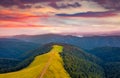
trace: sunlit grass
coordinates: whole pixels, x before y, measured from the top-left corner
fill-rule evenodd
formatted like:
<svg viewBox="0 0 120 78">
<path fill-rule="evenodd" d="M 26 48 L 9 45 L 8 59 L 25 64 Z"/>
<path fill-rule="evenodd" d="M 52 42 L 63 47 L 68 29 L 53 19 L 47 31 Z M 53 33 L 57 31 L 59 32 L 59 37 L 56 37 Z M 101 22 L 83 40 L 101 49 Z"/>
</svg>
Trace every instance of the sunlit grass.
<svg viewBox="0 0 120 78">
<path fill-rule="evenodd" d="M 59 54 L 61 51 L 62 53 L 63 47 L 58 45 L 54 45 L 52 50 L 49 52 L 45 54 L 37 56 L 35 59 L 28 67 L 23 69 L 19 71 L 8 73 L 4 74 L 0 74 L 0 78 L 39 78 L 40 75 L 44 68 L 46 64 L 49 60 L 52 56 L 52 60 L 50 60 L 50 64 L 46 72 L 45 73 L 43 78 L 70 78 L 69 74 L 67 73 L 63 66 L 63 61 Z"/>
</svg>

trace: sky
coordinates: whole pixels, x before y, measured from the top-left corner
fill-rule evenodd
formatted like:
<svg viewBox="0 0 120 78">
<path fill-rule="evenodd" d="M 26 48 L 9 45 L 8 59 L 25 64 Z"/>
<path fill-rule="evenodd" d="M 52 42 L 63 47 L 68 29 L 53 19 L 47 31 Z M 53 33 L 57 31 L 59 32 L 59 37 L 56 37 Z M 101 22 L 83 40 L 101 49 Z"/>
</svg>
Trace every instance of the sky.
<svg viewBox="0 0 120 78">
<path fill-rule="evenodd" d="M 20 35 L 21 34 L 31 35 L 44 34 L 51 33 L 56 34 L 75 35 L 79 36 L 90 35 L 120 35 L 120 0 L 1 0 L 0 3 L 0 36 Z"/>
</svg>

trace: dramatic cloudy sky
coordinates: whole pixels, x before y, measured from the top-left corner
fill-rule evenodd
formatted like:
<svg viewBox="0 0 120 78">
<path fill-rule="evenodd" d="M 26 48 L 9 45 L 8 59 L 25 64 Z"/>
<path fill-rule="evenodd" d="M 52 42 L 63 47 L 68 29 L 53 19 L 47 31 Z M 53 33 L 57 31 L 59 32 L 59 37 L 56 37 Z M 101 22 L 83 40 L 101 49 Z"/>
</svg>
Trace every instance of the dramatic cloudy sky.
<svg viewBox="0 0 120 78">
<path fill-rule="evenodd" d="M 12 35 L 25 34 L 34 35 L 32 34 L 37 34 L 56 33 L 63 34 L 80 35 L 78 36 L 87 35 L 119 35 L 120 33 L 120 0 L 1 0 L 0 3 L 0 36 Z"/>
</svg>

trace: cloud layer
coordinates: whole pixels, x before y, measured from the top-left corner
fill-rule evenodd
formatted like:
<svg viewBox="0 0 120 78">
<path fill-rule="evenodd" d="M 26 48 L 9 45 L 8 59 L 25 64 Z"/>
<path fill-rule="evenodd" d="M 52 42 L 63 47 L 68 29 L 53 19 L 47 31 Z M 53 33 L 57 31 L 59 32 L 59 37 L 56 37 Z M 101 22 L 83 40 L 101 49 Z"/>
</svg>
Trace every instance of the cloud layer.
<svg viewBox="0 0 120 78">
<path fill-rule="evenodd" d="M 75 33 L 80 34 L 92 34 L 97 33 L 98 35 L 102 33 L 106 34 L 120 31 L 120 0 L 2 0 L 0 3 L 0 35 L 12 35 L 16 33 L 17 34 L 37 34 L 52 33 L 71 34 Z M 15 32 L 10 32 L 13 31 Z"/>
</svg>

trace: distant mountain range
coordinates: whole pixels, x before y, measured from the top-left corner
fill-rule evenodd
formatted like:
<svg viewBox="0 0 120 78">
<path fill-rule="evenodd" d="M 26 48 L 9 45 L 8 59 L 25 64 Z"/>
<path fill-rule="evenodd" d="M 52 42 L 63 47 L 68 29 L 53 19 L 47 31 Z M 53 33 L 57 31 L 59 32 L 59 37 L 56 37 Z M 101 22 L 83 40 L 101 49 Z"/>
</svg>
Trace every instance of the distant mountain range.
<svg viewBox="0 0 120 78">
<path fill-rule="evenodd" d="M 116 62 L 120 61 L 120 47 L 111 47 L 105 46 L 107 47 L 97 47 L 88 51 L 89 53 L 93 54 L 98 57 L 105 61 L 106 63 L 106 61 L 109 62 L 115 62 L 116 60 Z"/>
<path fill-rule="evenodd" d="M 89 51 L 95 48 L 104 47 L 120 47 L 120 36 L 98 36 L 84 37 L 80 37 L 68 35 L 64 35 L 52 34 L 47 34 L 43 35 L 36 35 L 30 36 L 32 35 L 28 36 L 30 35 L 21 35 L 15 36 L 8 38 L 0 38 L 0 57 L 2 58 L 6 57 L 7 58 L 19 58 L 15 56 L 18 55 L 19 55 L 27 51 L 29 51 L 45 44 L 52 43 L 50 42 L 64 43 L 73 45 L 83 49 L 83 50 L 88 51 Z M 92 50 L 95 52 L 97 51 Z"/>
<path fill-rule="evenodd" d="M 15 59 L 19 58 L 20 55 L 27 51 L 37 48 L 40 44 L 29 42 L 28 42 L 21 40 L 16 39 L 4 38 L 0 38 L 0 58 L 17 58 Z"/>
<path fill-rule="evenodd" d="M 73 36 L 69 35 L 65 35 L 51 34 L 47 34 L 43 35 L 32 35 L 34 36 L 26 35 L 21 35 L 13 36 L 12 38 L 18 39 L 31 42 L 35 43 L 46 44 L 52 42 L 57 42 L 71 44 L 79 47 L 85 49 L 90 49 L 98 47 L 108 46 L 115 47 L 120 47 L 120 36 L 96 36 L 82 37 Z"/>
</svg>

